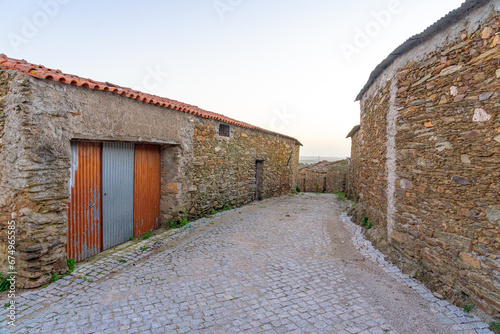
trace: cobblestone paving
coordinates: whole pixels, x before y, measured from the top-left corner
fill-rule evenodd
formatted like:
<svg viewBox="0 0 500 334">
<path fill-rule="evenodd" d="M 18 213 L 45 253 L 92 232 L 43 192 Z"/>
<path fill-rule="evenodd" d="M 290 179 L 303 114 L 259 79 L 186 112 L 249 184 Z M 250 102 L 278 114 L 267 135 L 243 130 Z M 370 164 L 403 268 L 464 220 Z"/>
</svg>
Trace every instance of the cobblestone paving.
<svg viewBox="0 0 500 334">
<path fill-rule="evenodd" d="M 181 233 L 160 235 L 92 263 L 79 266 L 75 272 L 43 289 L 23 293 L 16 301 L 19 306 L 15 333 L 349 333 L 405 333 L 405 328 L 390 316 L 391 310 L 379 311 L 366 296 L 366 289 L 348 278 L 344 262 L 333 251 L 328 225 L 335 224 L 347 231 L 351 247 L 359 252 L 360 256 L 371 260 L 381 272 L 376 275 L 387 275 L 388 284 L 410 285 L 416 292 L 410 303 L 417 298 L 418 305 L 408 305 L 408 309 L 423 309 L 427 315 L 420 319 L 431 327 L 409 324 L 413 333 L 429 333 L 428 328 L 437 328 L 434 333 L 490 333 L 478 318 L 467 315 L 447 302 L 441 301 L 390 264 L 362 238 L 360 230 L 341 214 L 332 195 L 307 195 L 270 199 L 192 223 Z M 169 249 L 160 248 L 167 242 L 201 226 L 211 226 L 207 230 Z M 6 310 L 0 310 L 0 318 L 5 319 Z M 146 245 L 148 249 L 144 251 L 139 248 Z M 5 329 L 6 320 L 0 324 Z"/>
</svg>

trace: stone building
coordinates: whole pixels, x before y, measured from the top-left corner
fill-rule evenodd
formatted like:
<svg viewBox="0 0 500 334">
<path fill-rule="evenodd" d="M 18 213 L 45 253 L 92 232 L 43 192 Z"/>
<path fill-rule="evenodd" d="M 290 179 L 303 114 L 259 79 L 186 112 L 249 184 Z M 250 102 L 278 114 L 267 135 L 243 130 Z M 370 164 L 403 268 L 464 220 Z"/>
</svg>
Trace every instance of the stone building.
<svg viewBox="0 0 500 334">
<path fill-rule="evenodd" d="M 304 167 L 299 170 L 298 184 L 300 185 L 301 191 L 306 192 L 333 193 L 345 191 L 345 187 L 347 171 L 347 160 L 334 161 L 336 162 L 322 161 L 313 165 Z"/>
<path fill-rule="evenodd" d="M 357 97 L 361 107 L 360 127 L 352 132 L 352 149 L 349 188 L 359 200 L 361 207 L 358 217 L 367 216 L 374 226 L 368 233 L 375 243 L 408 272 L 424 281 L 444 296 L 457 300 L 469 298 L 482 309 L 491 314 L 498 314 L 500 310 L 500 102 L 500 1 L 469 0 L 420 34 L 411 38 L 399 47 L 373 71 L 368 82 Z"/>
<path fill-rule="evenodd" d="M 66 258 L 82 260 L 157 227 L 176 217 L 196 217 L 227 205 L 240 206 L 254 200 L 289 193 L 297 182 L 300 143 L 294 138 L 271 132 L 197 107 L 107 83 L 93 81 L 0 55 L 0 201 L 1 223 L 0 247 L 1 271 L 7 272 L 7 222 L 14 220 L 16 225 L 16 266 L 18 284 L 23 287 L 38 287 L 50 281 L 51 275 L 66 272 Z"/>
<path fill-rule="evenodd" d="M 356 125 L 349 133 L 346 138 L 351 138 L 351 156 L 348 160 L 347 172 L 346 191 L 348 196 L 358 200 L 359 188 L 359 182 L 361 179 L 359 174 L 361 170 L 359 165 L 357 164 L 361 161 L 360 150 L 359 136 L 357 136 L 358 132 L 360 129 L 360 125 Z"/>
</svg>

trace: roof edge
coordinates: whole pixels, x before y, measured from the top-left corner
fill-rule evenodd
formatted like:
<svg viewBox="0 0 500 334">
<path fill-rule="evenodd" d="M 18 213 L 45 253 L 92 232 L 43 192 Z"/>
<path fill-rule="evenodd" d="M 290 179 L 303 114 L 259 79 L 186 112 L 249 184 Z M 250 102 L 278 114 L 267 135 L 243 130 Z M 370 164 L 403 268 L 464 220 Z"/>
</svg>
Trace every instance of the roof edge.
<svg viewBox="0 0 500 334">
<path fill-rule="evenodd" d="M 360 125 L 357 125 L 353 127 L 351 131 L 350 131 L 346 137 L 347 138 L 352 138 L 360 129 Z"/>
<path fill-rule="evenodd" d="M 174 100 L 146 93 L 129 88 L 120 86 L 107 82 L 100 82 L 70 74 L 66 74 L 58 70 L 47 68 L 42 65 L 31 64 L 26 61 L 8 57 L 4 54 L 0 54 L 0 69 L 13 70 L 24 73 L 30 76 L 38 79 L 47 80 L 94 90 L 111 92 L 120 96 L 146 103 L 179 111 L 203 118 L 210 119 L 241 127 L 279 136 L 291 140 L 295 141 L 297 145 L 303 146 L 298 140 L 292 137 L 275 132 L 233 119 L 220 114 L 208 111 L 201 108 Z"/>
<path fill-rule="evenodd" d="M 368 90 L 385 69 L 387 69 L 396 59 L 414 48 L 430 39 L 437 33 L 447 28 L 467 14 L 472 8 L 480 8 L 491 2 L 493 0 L 467 0 L 458 8 L 450 12 L 432 25 L 430 26 L 421 33 L 411 37 L 389 54 L 390 55 L 378 65 L 375 68 L 370 75 L 368 81 L 356 97 L 355 102 L 360 101 Z"/>
</svg>

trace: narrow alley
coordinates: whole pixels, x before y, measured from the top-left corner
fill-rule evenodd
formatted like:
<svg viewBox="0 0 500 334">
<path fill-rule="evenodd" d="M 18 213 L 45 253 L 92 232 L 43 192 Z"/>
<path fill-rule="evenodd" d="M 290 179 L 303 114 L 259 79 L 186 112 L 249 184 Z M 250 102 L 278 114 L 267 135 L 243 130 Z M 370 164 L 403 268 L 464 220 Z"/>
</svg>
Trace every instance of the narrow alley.
<svg viewBox="0 0 500 334">
<path fill-rule="evenodd" d="M 440 300 L 389 263 L 361 237 L 360 228 L 349 221 L 335 195 L 307 193 L 264 200 L 190 223 L 177 234 L 154 236 L 137 244 L 134 249 L 128 247 L 110 254 L 105 253 L 94 261 L 79 265 L 74 273 L 41 289 L 24 292 L 18 299 L 18 318 L 13 333 L 331 333 L 490 333 L 486 324 L 445 301 Z M 0 317 L 5 318 L 6 310 L 0 310 Z"/>
</svg>

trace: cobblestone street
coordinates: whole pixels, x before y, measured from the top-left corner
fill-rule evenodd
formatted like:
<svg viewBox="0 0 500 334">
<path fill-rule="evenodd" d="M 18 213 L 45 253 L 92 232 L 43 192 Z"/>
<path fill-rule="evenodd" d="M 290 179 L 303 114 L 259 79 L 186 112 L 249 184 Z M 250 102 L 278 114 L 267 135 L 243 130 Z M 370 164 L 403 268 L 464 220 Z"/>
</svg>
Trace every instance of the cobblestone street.
<svg viewBox="0 0 500 334">
<path fill-rule="evenodd" d="M 186 226 L 180 233 L 159 235 L 90 262 L 79 265 L 73 274 L 57 281 L 45 288 L 21 293 L 17 300 L 18 306 L 15 333 L 290 333 L 491 333 L 476 316 L 466 314 L 456 307 L 436 298 L 427 290 L 391 265 L 361 237 L 360 229 L 344 215 L 334 194 L 305 194 L 269 199 L 203 219 Z M 2 308 L 0 315 L 5 321 L 6 310 Z"/>
</svg>

